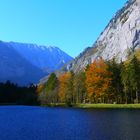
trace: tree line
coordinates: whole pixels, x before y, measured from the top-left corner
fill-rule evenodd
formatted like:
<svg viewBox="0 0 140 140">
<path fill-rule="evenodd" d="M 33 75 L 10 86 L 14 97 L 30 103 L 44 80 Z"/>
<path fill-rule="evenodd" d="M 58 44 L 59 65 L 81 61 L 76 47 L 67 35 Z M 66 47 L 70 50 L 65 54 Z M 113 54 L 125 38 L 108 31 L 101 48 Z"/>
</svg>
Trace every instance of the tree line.
<svg viewBox="0 0 140 140">
<path fill-rule="evenodd" d="M 39 105 L 39 102 L 37 96 L 37 91 L 36 93 L 37 86 L 33 85 L 33 84 L 28 85 L 30 86 L 24 86 L 22 87 L 9 81 L 8 81 L 4 83 L 0 83 L 0 105 L 14 104 L 15 105 Z"/>
<path fill-rule="evenodd" d="M 53 73 L 49 76 L 48 81 L 44 84 L 39 84 L 37 90 L 38 94 L 38 98 L 41 102 L 41 104 L 60 103 L 64 103 L 69 105 L 73 104 L 82 103 L 116 103 L 121 104 L 134 103 L 138 103 L 139 101 L 140 83 L 140 62 L 135 55 L 134 55 L 132 59 L 128 61 L 124 62 L 118 63 L 114 59 L 110 61 L 105 61 L 101 58 L 97 60 L 96 60 L 91 64 L 86 67 L 83 71 L 79 71 L 78 73 L 73 73 L 72 71 L 68 72 L 62 74 L 57 77 L 55 73 Z"/>
</svg>

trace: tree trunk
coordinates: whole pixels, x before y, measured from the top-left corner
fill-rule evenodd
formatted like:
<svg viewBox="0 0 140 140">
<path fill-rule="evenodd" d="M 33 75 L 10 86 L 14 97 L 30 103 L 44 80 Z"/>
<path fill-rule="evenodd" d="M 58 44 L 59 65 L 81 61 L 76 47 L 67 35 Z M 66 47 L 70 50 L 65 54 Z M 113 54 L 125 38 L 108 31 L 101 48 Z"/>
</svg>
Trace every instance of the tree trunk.
<svg viewBox="0 0 140 140">
<path fill-rule="evenodd" d="M 127 104 L 127 92 L 125 90 L 125 104 Z"/>
<path fill-rule="evenodd" d="M 138 103 L 138 92 L 136 87 L 136 103 Z"/>
</svg>

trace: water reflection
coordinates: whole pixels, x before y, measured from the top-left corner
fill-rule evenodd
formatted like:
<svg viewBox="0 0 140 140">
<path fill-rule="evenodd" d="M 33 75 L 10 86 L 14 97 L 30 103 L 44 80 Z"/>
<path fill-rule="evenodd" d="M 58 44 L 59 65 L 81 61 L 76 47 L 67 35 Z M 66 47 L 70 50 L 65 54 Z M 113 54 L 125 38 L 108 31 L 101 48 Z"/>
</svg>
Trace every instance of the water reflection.
<svg viewBox="0 0 140 140">
<path fill-rule="evenodd" d="M 102 110 L 84 109 L 62 108 L 47 108 L 37 107 L 15 106 L 7 107 L 0 107 L 0 140 L 57 140 L 139 140 L 140 138 L 139 132 L 140 120 L 139 121 L 140 114 L 140 110 Z"/>
</svg>

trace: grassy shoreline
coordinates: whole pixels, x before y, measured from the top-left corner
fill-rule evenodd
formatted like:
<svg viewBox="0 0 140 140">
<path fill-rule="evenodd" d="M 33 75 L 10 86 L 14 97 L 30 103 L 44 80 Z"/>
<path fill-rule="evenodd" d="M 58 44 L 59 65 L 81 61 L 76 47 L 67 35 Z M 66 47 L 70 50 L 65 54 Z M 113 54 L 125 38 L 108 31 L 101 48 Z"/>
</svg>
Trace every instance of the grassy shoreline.
<svg viewBox="0 0 140 140">
<path fill-rule="evenodd" d="M 91 109 L 89 108 L 98 109 L 140 109 L 140 104 L 75 104 L 71 106 L 67 106 L 66 104 L 62 103 L 58 103 L 56 104 L 52 104 L 46 105 L 44 106 L 51 107 L 67 107 L 80 108 Z"/>
<path fill-rule="evenodd" d="M 77 104 L 76 107 L 79 108 L 88 108 L 103 109 L 140 109 L 140 104 Z"/>
</svg>

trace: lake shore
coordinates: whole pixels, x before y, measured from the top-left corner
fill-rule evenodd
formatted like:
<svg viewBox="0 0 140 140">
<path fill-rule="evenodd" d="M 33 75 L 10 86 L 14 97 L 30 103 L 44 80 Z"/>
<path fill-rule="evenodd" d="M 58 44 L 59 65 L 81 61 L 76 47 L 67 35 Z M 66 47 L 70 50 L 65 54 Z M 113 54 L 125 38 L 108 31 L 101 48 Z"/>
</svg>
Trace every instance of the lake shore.
<svg viewBox="0 0 140 140">
<path fill-rule="evenodd" d="M 96 109 L 100 108 L 103 109 L 101 108 L 112 109 L 140 109 L 140 104 L 77 104 L 76 107 L 81 108 L 95 108 Z"/>
<path fill-rule="evenodd" d="M 52 104 L 46 105 L 44 106 L 53 107 L 66 107 L 81 108 L 85 108 L 90 109 L 88 108 L 99 109 L 140 109 L 140 104 L 76 104 L 69 106 L 65 105 L 67 104 L 62 103 L 58 103 L 56 104 Z"/>
</svg>

